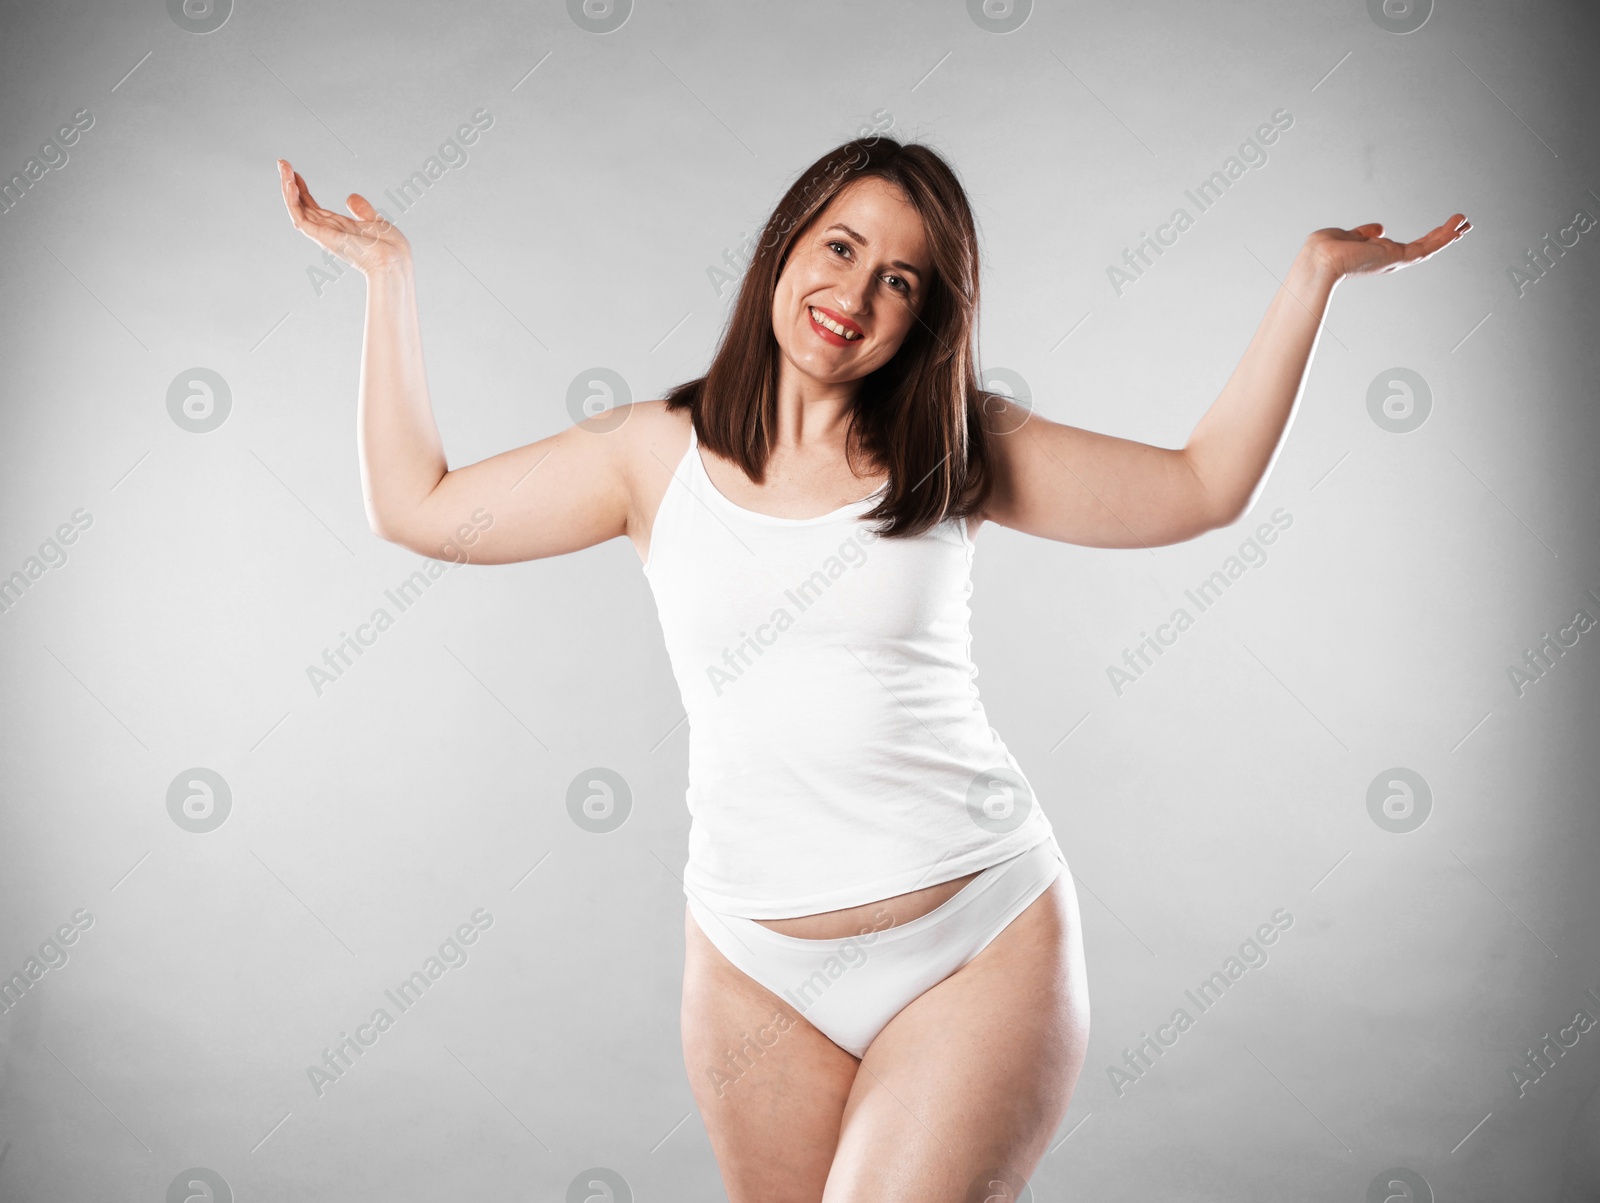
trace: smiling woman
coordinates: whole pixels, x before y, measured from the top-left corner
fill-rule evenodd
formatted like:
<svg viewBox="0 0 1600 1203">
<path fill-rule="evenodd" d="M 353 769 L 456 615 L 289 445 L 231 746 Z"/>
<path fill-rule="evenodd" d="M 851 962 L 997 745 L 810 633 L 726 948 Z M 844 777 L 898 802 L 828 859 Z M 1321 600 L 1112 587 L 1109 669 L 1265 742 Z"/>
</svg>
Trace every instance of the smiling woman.
<svg viewBox="0 0 1600 1203">
<path fill-rule="evenodd" d="M 707 376 L 669 391 L 666 408 L 693 410 L 701 445 L 737 466 L 739 475 L 761 486 L 778 440 L 778 361 L 840 394 L 856 394 L 844 457 L 853 470 L 858 451 L 863 459 L 859 480 L 888 480 L 888 493 L 867 518 L 888 520 L 884 533 L 911 538 L 948 517 L 973 515 L 987 492 L 988 462 L 972 346 L 979 297 L 976 230 L 964 192 L 949 166 L 930 148 L 876 136 L 839 146 L 798 176 L 767 222 Z M 847 501 L 865 491 L 846 481 Z"/>
<path fill-rule="evenodd" d="M 798 177 L 771 213 L 708 371 L 656 401 L 626 406 L 475 464 L 449 470 L 428 400 L 409 243 L 360 196 L 348 199 L 356 221 L 317 207 L 299 176 L 280 164 L 285 201 L 297 228 L 364 271 L 369 287 L 358 423 L 364 493 L 374 533 L 434 558 L 457 559 L 470 515 L 492 516 L 466 553 L 476 563 L 548 558 L 626 535 L 640 554 L 689 722 L 689 836 L 681 1029 L 685 1066 L 733 1203 L 900 1203 L 991 1198 L 1032 1174 L 1068 1109 L 1085 1056 L 1090 1010 L 1075 885 L 1049 820 L 977 695 L 969 621 L 975 532 L 984 520 L 1054 540 L 1109 548 L 1176 543 L 1232 522 L 1252 507 L 1287 429 L 1333 286 L 1346 274 L 1386 272 L 1430 256 L 1469 228 L 1459 215 L 1412 244 L 1384 240 L 1379 224 L 1310 235 L 1233 376 L 1180 450 L 1057 424 L 977 387 L 978 239 L 967 197 L 950 166 L 929 147 L 874 136 L 839 146 Z M 729 1049 L 738 1049 L 738 1090 L 729 1092 Z"/>
</svg>

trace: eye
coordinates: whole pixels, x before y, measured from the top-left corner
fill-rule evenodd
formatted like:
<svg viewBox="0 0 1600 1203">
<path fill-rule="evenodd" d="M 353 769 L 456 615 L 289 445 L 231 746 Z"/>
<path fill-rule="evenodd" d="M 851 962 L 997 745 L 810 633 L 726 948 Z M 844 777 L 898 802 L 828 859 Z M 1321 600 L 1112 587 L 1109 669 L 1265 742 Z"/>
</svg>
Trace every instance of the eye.
<svg viewBox="0 0 1600 1203">
<path fill-rule="evenodd" d="M 907 294 L 910 292 L 910 285 L 905 279 L 896 275 L 891 275 L 884 278 L 895 281 L 891 286 Z M 852 248 L 838 240 L 829 240 L 824 244 L 829 248 L 840 248 L 845 254 L 849 254 Z"/>
</svg>

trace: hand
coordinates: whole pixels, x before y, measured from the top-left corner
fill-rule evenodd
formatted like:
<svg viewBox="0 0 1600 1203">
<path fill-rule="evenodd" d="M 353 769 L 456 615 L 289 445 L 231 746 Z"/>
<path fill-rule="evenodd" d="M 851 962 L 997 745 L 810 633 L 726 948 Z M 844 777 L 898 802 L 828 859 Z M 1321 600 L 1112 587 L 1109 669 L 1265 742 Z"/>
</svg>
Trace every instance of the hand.
<svg viewBox="0 0 1600 1203">
<path fill-rule="evenodd" d="M 356 220 L 317 206 L 303 178 L 280 158 L 278 165 L 283 196 L 294 226 L 314 241 L 365 274 L 402 262 L 410 262 L 410 244 L 397 227 L 378 215 L 373 206 L 361 195 L 352 193 L 345 202 Z"/>
<path fill-rule="evenodd" d="M 1305 246 L 1315 261 L 1338 279 L 1348 275 L 1388 273 L 1429 258 L 1444 247 L 1458 240 L 1472 227 L 1462 214 L 1458 213 L 1416 241 L 1401 244 L 1382 236 L 1383 224 L 1374 222 L 1351 229 L 1327 228 L 1315 231 L 1307 238 Z"/>
</svg>

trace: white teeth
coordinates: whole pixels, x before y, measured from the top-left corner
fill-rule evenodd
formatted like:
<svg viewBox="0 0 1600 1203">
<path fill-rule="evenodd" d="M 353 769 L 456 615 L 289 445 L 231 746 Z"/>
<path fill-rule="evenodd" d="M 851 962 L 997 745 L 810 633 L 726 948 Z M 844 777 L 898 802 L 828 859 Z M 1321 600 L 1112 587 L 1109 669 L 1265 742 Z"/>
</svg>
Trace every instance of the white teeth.
<svg viewBox="0 0 1600 1203">
<path fill-rule="evenodd" d="M 859 339 L 861 335 L 851 331 L 829 319 L 814 308 L 808 307 L 812 320 L 827 329 L 849 340 Z"/>
</svg>

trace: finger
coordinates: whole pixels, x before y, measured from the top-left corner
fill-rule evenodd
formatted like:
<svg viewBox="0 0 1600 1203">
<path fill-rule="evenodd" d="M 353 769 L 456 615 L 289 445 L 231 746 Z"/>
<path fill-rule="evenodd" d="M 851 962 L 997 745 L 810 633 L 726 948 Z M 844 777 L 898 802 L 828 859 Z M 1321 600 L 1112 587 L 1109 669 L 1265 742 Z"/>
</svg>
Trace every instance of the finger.
<svg viewBox="0 0 1600 1203">
<path fill-rule="evenodd" d="M 1354 228 L 1351 232 L 1366 237 L 1375 237 L 1382 234 L 1384 227 L 1381 222 L 1372 222 Z"/>
<path fill-rule="evenodd" d="M 315 200 L 310 191 L 308 186 L 300 173 L 296 172 L 295 179 L 303 201 L 311 208 L 316 210 L 320 213 L 331 215 L 331 211 L 323 209 Z"/>
<path fill-rule="evenodd" d="M 352 193 L 346 200 L 347 208 L 360 219 L 364 221 L 375 220 L 378 216 L 376 209 L 362 195 Z"/>
</svg>

